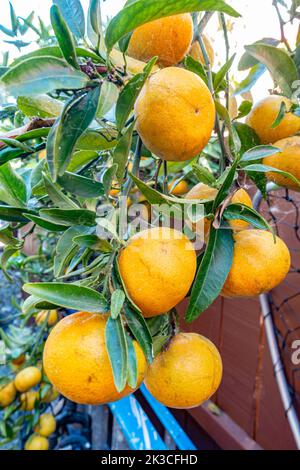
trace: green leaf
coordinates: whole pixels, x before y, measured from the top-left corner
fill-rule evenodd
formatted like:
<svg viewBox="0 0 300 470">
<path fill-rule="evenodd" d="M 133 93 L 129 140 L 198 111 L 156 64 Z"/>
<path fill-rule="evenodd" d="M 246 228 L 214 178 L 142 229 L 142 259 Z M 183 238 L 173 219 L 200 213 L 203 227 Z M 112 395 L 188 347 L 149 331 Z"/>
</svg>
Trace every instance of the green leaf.
<svg viewBox="0 0 300 470">
<path fill-rule="evenodd" d="M 68 171 L 72 173 L 81 170 L 83 167 L 99 157 L 98 153 L 92 150 L 79 150 L 81 151 L 77 151 L 72 154 L 71 160 L 67 168 Z"/>
<path fill-rule="evenodd" d="M 215 100 L 215 103 L 217 112 L 227 127 L 230 134 L 230 137 L 234 147 L 234 152 L 239 152 L 241 148 L 241 142 L 235 128 L 232 124 L 228 111 L 224 106 L 220 104 L 220 102 Z"/>
<path fill-rule="evenodd" d="M 3 251 L 0 262 L 0 266 L 5 277 L 10 281 L 12 281 L 12 279 L 10 275 L 8 274 L 7 269 L 7 264 L 9 260 L 14 254 L 18 252 L 19 248 L 17 248 L 14 246 L 6 246 Z"/>
<path fill-rule="evenodd" d="M 68 228 L 67 227 L 63 225 L 54 224 L 45 219 L 42 218 L 35 215 L 30 214 L 26 214 L 26 217 L 33 222 L 38 226 L 48 231 L 53 232 L 59 232 L 64 231 Z"/>
<path fill-rule="evenodd" d="M 33 11 L 26 17 L 28 18 L 21 18 L 24 23 L 25 24 L 19 24 L 19 30 L 21 34 L 22 35 L 23 35 L 27 32 L 29 28 L 34 28 L 33 24 L 32 26 L 32 20 L 33 22 L 35 12 Z"/>
<path fill-rule="evenodd" d="M 129 305 L 128 302 L 125 302 L 124 307 L 125 315 L 128 326 L 131 332 L 141 347 L 149 364 L 153 363 L 153 349 L 152 338 L 146 322 L 143 316 Z"/>
<path fill-rule="evenodd" d="M 89 226 L 96 226 L 96 214 L 93 212 L 86 209 L 69 210 L 55 209 L 41 209 L 40 212 L 40 216 L 45 219 L 55 224 L 66 226 L 80 225 Z M 1 209 L 0 214 L 1 216 Z"/>
<path fill-rule="evenodd" d="M 105 41 L 109 53 L 115 44 L 123 37 L 139 26 L 153 20 L 160 18 L 187 12 L 200 11 L 218 11 L 223 12 L 235 17 L 241 16 L 236 11 L 221 0 L 170 0 L 167 2 L 164 0 L 139 0 L 126 5 L 110 22 L 106 31 Z"/>
<path fill-rule="evenodd" d="M 229 204 L 224 211 L 223 216 L 225 220 L 242 220 L 250 223 L 254 227 L 258 229 L 267 230 L 273 233 L 272 229 L 268 222 L 255 210 L 243 204 L 238 203 L 236 204 Z"/>
<path fill-rule="evenodd" d="M 85 32 L 85 23 L 84 12 L 80 0 L 53 0 L 53 3 L 59 7 L 62 14 L 68 26 L 77 39 L 83 39 Z"/>
<path fill-rule="evenodd" d="M 210 306 L 220 293 L 223 287 L 232 265 L 233 257 L 234 244 L 231 231 L 228 227 L 216 229 L 211 226 L 209 241 L 195 278 L 185 319 L 188 323 L 194 320 Z"/>
<path fill-rule="evenodd" d="M 92 313 L 103 313 L 107 311 L 107 304 L 105 298 L 98 292 L 92 289 L 71 284 L 61 283 L 56 283 L 28 283 L 23 286 L 24 291 L 47 302 L 66 308 L 74 309 L 78 311 L 88 311 Z"/>
<path fill-rule="evenodd" d="M 93 250 L 98 251 L 105 253 L 110 253 L 114 250 L 108 241 L 104 239 L 100 239 L 97 235 L 89 234 L 91 235 L 80 235 L 73 238 L 74 243 L 78 244 L 80 246 L 85 248 L 89 248 Z"/>
<path fill-rule="evenodd" d="M 52 98 L 47 95 L 37 95 L 35 96 L 19 96 L 17 99 L 18 108 L 20 109 L 25 116 L 31 117 L 50 118 L 54 117 L 58 117 L 61 113 L 63 106 L 62 102 Z"/>
<path fill-rule="evenodd" d="M 54 274 L 55 278 L 57 278 L 64 274 L 66 270 L 74 255 L 78 252 L 78 248 L 77 244 L 73 241 L 74 237 L 81 235 L 82 233 L 87 233 L 87 228 L 84 228 L 83 232 L 80 227 L 73 226 L 66 230 L 65 232 L 59 239 L 56 246 L 54 261 Z"/>
<path fill-rule="evenodd" d="M 9 245 L 17 247 L 18 246 L 19 248 L 20 244 L 20 240 L 19 240 L 13 236 L 13 232 L 9 225 L 7 224 L 1 228 L 0 229 L 0 242 L 5 245 Z"/>
<path fill-rule="evenodd" d="M 14 67 L 9 69 L 1 78 L 0 84 L 4 85 L 8 93 L 15 96 L 47 93 L 57 89 L 79 89 L 84 87 L 87 83 L 89 79 L 85 74 L 80 71 L 74 70 L 67 66 L 64 60 L 49 56 L 42 56 L 28 59 L 19 63 Z"/>
<path fill-rule="evenodd" d="M 87 33 L 90 40 L 94 47 L 101 50 L 103 49 L 103 44 L 104 40 L 103 35 L 102 28 L 101 7 L 100 0 L 90 0 L 88 14 L 87 29 Z"/>
<path fill-rule="evenodd" d="M 132 339 L 128 333 L 126 333 L 127 348 L 128 354 L 128 362 L 127 381 L 128 385 L 134 390 L 137 386 L 138 374 L 138 370 L 136 354 Z"/>
<path fill-rule="evenodd" d="M 265 73 L 266 69 L 266 68 L 263 64 L 259 63 L 258 63 L 250 69 L 248 76 L 238 85 L 234 92 L 234 96 L 245 93 L 251 90 L 251 89 L 256 83 L 261 76 Z"/>
<path fill-rule="evenodd" d="M 271 128 L 276 128 L 281 122 L 285 116 L 287 110 L 286 105 L 284 101 L 282 101 L 280 105 L 280 108 L 277 116 L 273 123 L 272 122 Z"/>
<path fill-rule="evenodd" d="M 113 83 L 112 82 L 104 81 L 102 85 L 101 90 L 99 101 L 96 114 L 97 118 L 101 119 L 104 116 L 109 112 L 116 103 L 119 95 L 119 91 L 117 86 Z"/>
<path fill-rule="evenodd" d="M 192 169 L 193 173 L 199 181 L 205 184 L 212 186 L 216 184 L 216 180 L 212 173 L 206 168 L 202 166 L 197 163 L 192 164 Z"/>
<path fill-rule="evenodd" d="M 114 164 L 110 167 L 106 168 L 102 176 L 102 181 L 105 193 L 108 194 L 111 188 L 111 186 L 116 174 L 118 166 L 117 164 Z"/>
<path fill-rule="evenodd" d="M 118 165 L 118 168 L 116 174 L 118 181 L 122 182 L 124 177 L 125 169 L 127 164 L 129 153 L 131 148 L 133 131 L 134 130 L 135 122 L 133 122 L 127 129 L 123 135 L 119 140 L 113 154 L 113 163 Z"/>
<path fill-rule="evenodd" d="M 259 61 L 252 56 L 252 55 L 247 52 L 245 52 L 242 56 L 240 60 L 238 65 L 238 69 L 239 71 L 243 71 L 253 67 L 259 63 Z M 275 46 L 278 46 L 280 42 L 276 39 L 272 38 L 264 38 L 254 43 L 254 45 L 262 43 L 263 44 L 267 44 Z"/>
<path fill-rule="evenodd" d="M 56 181 L 58 175 L 62 177 L 70 161 L 78 139 L 88 127 L 94 119 L 98 103 L 100 91 L 100 87 L 96 86 L 69 101 L 65 106 L 60 118 L 52 128 L 48 138 L 47 147 L 47 161 L 54 181 Z"/>
<path fill-rule="evenodd" d="M 229 169 L 225 179 L 222 184 L 214 201 L 212 212 L 213 211 L 214 213 L 219 206 L 226 198 L 228 196 L 236 175 L 237 166 L 239 162 L 240 161 L 237 157 Z"/>
<path fill-rule="evenodd" d="M 11 65 L 13 67 L 22 62 L 30 58 L 49 56 L 57 58 L 63 58 L 63 56 L 60 47 L 56 46 L 46 46 L 35 50 L 27 54 L 21 56 L 15 59 L 14 60 Z M 103 63 L 103 59 L 94 52 L 90 50 L 86 49 L 82 47 L 76 47 L 75 52 L 76 50 L 77 57 L 90 58 L 96 63 L 100 63 L 99 62 Z"/>
<path fill-rule="evenodd" d="M 224 79 L 227 75 L 233 63 L 236 54 L 234 54 L 221 68 L 215 75 L 214 78 L 213 82 L 214 86 L 214 90 L 217 92 Z"/>
<path fill-rule="evenodd" d="M 2 220 L 12 222 L 28 222 L 27 213 L 31 214 L 32 212 L 34 216 L 34 212 L 27 209 L 22 208 L 18 207 L 12 207 L 5 205 L 0 205 L 0 220 Z"/>
<path fill-rule="evenodd" d="M 92 179 L 75 174 L 76 173 L 65 172 L 64 176 L 58 177 L 58 183 L 67 191 L 78 196 L 86 198 L 97 198 L 104 195 L 104 189 L 103 184 Z"/>
<path fill-rule="evenodd" d="M 117 140 L 116 141 L 117 135 L 110 135 L 103 130 L 101 132 L 97 132 L 92 130 L 87 130 L 78 140 L 76 147 L 79 150 L 92 150 L 97 151 L 110 149 L 116 146 Z"/>
<path fill-rule="evenodd" d="M 78 209 L 78 208 L 77 204 L 64 194 L 56 183 L 52 182 L 50 178 L 44 173 L 43 174 L 43 179 L 45 187 L 46 190 L 49 197 L 52 201 L 55 206 L 57 206 L 62 209 Z"/>
<path fill-rule="evenodd" d="M 242 156 L 240 160 L 240 162 L 246 162 L 251 161 L 258 160 L 277 153 L 281 153 L 281 149 L 277 147 L 270 145 L 259 145 L 245 152 Z"/>
<path fill-rule="evenodd" d="M 27 196 L 27 190 L 26 185 L 24 181 L 18 173 L 11 167 L 10 162 L 0 166 L 0 200 L 11 206 L 22 207 L 26 206 Z"/>
<path fill-rule="evenodd" d="M 61 14 L 58 6 L 54 4 L 50 10 L 50 14 L 51 22 L 54 32 L 63 55 L 67 63 L 75 69 L 80 69 L 78 63 L 77 58 L 74 41 L 73 37 L 68 27 Z"/>
<path fill-rule="evenodd" d="M 185 68 L 190 71 L 196 74 L 207 84 L 208 82 L 206 72 L 202 64 L 198 61 L 194 59 L 190 56 L 189 55 L 185 57 L 184 62 Z"/>
<path fill-rule="evenodd" d="M 261 164 L 253 164 L 242 168 L 244 171 L 249 172 L 247 171 L 263 173 L 269 172 L 276 173 L 280 174 L 288 179 L 292 180 L 295 183 L 300 187 L 300 182 L 295 176 L 288 172 L 269 166 Z"/>
<path fill-rule="evenodd" d="M 16 15 L 15 11 L 11 2 L 9 2 L 10 10 L 10 15 L 12 31 L 16 34 L 18 30 L 19 24 L 18 19 Z"/>
<path fill-rule="evenodd" d="M 145 67 L 143 72 L 136 75 L 127 83 L 121 92 L 116 106 L 116 117 L 117 127 L 121 132 L 124 127 L 127 120 L 133 108 L 135 102 L 141 90 L 151 71 L 157 60 L 157 57 L 154 57 Z"/>
<path fill-rule="evenodd" d="M 286 96 L 291 97 L 293 92 L 293 83 L 298 79 L 298 75 L 296 66 L 292 59 L 286 51 L 270 45 L 262 44 L 255 44 L 257 45 L 245 46 L 246 51 L 250 53 L 255 58 L 265 65 L 268 69 L 274 81 L 281 89 Z"/>
<path fill-rule="evenodd" d="M 0 25 L 0 31 L 1 31 L 5 34 L 11 37 L 14 37 L 15 35 L 15 33 L 11 30 L 7 28 L 2 25 Z"/>
<path fill-rule="evenodd" d="M 240 104 L 240 105 L 238 109 L 238 115 L 236 118 L 236 119 L 240 119 L 248 115 L 252 108 L 253 104 L 251 101 L 245 100 Z"/>
<path fill-rule="evenodd" d="M 119 289 L 117 289 L 112 293 L 111 300 L 111 309 L 110 307 L 111 313 L 111 318 L 116 319 L 122 310 L 125 299 L 125 295 L 123 290 Z"/>
<path fill-rule="evenodd" d="M 112 369 L 114 378 L 115 385 L 118 392 L 120 392 L 125 388 L 127 380 L 128 356 L 127 348 L 127 344 L 124 327 L 122 320 L 119 315 L 117 319 L 109 318 L 106 325 L 105 333 L 106 345 Z"/>
</svg>

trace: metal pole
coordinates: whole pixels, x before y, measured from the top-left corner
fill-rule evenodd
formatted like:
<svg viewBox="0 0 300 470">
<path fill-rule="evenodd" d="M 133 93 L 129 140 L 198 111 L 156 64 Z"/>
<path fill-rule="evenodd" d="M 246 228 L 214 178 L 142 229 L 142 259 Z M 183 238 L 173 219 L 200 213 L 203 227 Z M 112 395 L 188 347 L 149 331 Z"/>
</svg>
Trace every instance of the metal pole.
<svg viewBox="0 0 300 470">
<path fill-rule="evenodd" d="M 273 323 L 272 310 L 270 304 L 269 299 L 267 294 L 262 294 L 259 298 L 260 301 L 267 339 L 272 361 L 275 377 L 283 404 L 285 412 L 287 418 L 296 443 L 297 448 L 300 450 L 300 426 L 298 416 L 296 412 L 288 386 L 284 370 L 284 367 L 281 359 Z M 257 209 L 261 203 L 262 197 L 261 193 L 257 192 L 253 200 L 253 206 Z"/>
</svg>

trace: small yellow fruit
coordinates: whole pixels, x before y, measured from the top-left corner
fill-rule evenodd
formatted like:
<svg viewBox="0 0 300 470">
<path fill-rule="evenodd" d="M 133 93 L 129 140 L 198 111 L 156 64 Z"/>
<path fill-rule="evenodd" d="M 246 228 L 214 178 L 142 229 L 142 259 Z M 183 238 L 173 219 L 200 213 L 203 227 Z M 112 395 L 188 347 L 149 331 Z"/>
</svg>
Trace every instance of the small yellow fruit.
<svg viewBox="0 0 300 470">
<path fill-rule="evenodd" d="M 215 120 L 215 106 L 210 92 L 201 78 L 195 74 L 182 68 L 168 67 L 153 74 L 146 82 L 135 104 L 135 113 L 137 130 L 147 148 L 157 156 L 164 160 L 171 161 L 186 161 L 198 155 L 207 144 L 211 136 Z"/>
<path fill-rule="evenodd" d="M 44 310 L 38 313 L 35 320 L 37 325 L 39 325 L 43 324 L 46 320 L 47 316 L 48 317 L 48 321 L 47 322 L 48 326 L 52 326 L 56 324 L 58 320 L 58 314 L 57 310 L 52 310 L 48 311 Z"/>
<path fill-rule="evenodd" d="M 39 435 L 34 434 L 29 437 L 25 444 L 25 450 L 30 451 L 37 451 L 48 450 L 49 448 L 49 442 L 47 438 Z"/>
<path fill-rule="evenodd" d="M 15 380 L 15 385 L 16 389 L 20 392 L 25 392 L 27 391 L 38 384 L 41 380 L 42 376 L 41 371 L 36 367 L 32 366 L 26 368 L 22 370 L 16 375 Z"/>
<path fill-rule="evenodd" d="M 147 62 L 154 56 L 158 56 L 158 65 L 166 67 L 175 65 L 181 61 L 187 53 L 190 47 L 193 35 L 193 23 L 191 15 L 187 13 L 158 19 L 140 26 L 134 31 L 130 40 L 127 52 L 129 56 L 139 60 Z"/>
<path fill-rule="evenodd" d="M 177 305 L 187 294 L 193 281 L 196 271 L 196 254 L 193 246 L 186 236 L 180 232 L 166 227 L 158 227 L 142 231 L 130 239 L 126 247 L 120 253 L 118 262 L 121 276 L 128 292 L 134 303 L 138 306 L 145 317 L 150 317 L 164 313 Z"/>
<path fill-rule="evenodd" d="M 281 153 L 277 153 L 271 156 L 266 157 L 262 160 L 264 164 L 278 169 L 292 174 L 294 176 L 300 181 L 300 136 L 294 136 L 289 138 L 288 138 L 275 142 L 274 146 L 281 149 Z M 268 178 L 278 185 L 283 186 L 289 189 L 300 191 L 300 186 L 295 182 L 290 179 L 283 176 L 278 173 L 268 172 L 267 174 Z"/>
<path fill-rule="evenodd" d="M 231 203 L 234 204 L 242 204 L 250 208 L 253 208 L 252 201 L 248 193 L 242 188 L 239 189 L 239 190 L 234 193 L 231 199 Z M 233 220 L 230 220 L 229 223 L 232 229 L 235 231 L 243 230 L 249 227 L 249 223 L 245 221 L 237 219 Z"/>
<path fill-rule="evenodd" d="M 34 431 L 38 434 L 45 437 L 48 437 L 55 432 L 56 428 L 56 421 L 52 414 L 47 413 L 43 413 L 39 418 L 38 424 L 34 427 Z"/>
<path fill-rule="evenodd" d="M 189 54 L 193 59 L 198 61 L 202 63 L 204 66 L 205 62 L 202 51 L 200 46 L 199 41 L 195 41 L 192 45 Z M 213 67 L 214 63 L 214 50 L 210 41 L 207 36 L 203 34 L 202 37 L 210 63 L 211 67 Z"/>
<path fill-rule="evenodd" d="M 213 343 L 205 337 L 195 333 L 180 333 L 173 337 L 166 350 L 159 353 L 148 368 L 145 380 L 145 385 L 152 395 L 161 403 L 166 406 L 173 408 L 192 408 L 198 406 L 211 397 L 216 391 L 220 384 L 222 376 L 222 361 L 219 352 Z"/>
<path fill-rule="evenodd" d="M 252 109 L 247 117 L 246 122 L 250 127 L 252 127 L 259 137 L 262 144 L 271 144 L 279 140 L 296 134 L 300 129 L 300 118 L 289 112 L 287 112 L 278 126 L 272 128 L 272 125 L 275 121 L 280 110 L 281 103 L 284 102 L 286 106 L 287 111 L 289 111 L 293 103 L 287 98 L 282 96 L 272 95 L 258 102 Z"/>
<path fill-rule="evenodd" d="M 233 263 L 230 271 L 222 291 L 222 295 L 226 297 L 248 297 L 257 296 L 273 289 L 283 281 L 289 271 L 291 259 L 288 248 L 284 242 L 278 237 L 276 237 L 276 243 L 274 242 L 273 235 L 267 231 L 251 229 L 237 232 L 235 236 L 235 241 Z"/>
<path fill-rule="evenodd" d="M 31 411 L 34 409 L 36 401 L 40 400 L 39 399 L 39 392 L 34 390 L 30 390 L 20 395 L 21 409 L 25 411 Z"/>
<path fill-rule="evenodd" d="M 4 408 L 10 405 L 15 400 L 16 394 L 16 389 L 13 380 L 5 385 L 0 387 L 0 407 Z"/>
<path fill-rule="evenodd" d="M 175 196 L 180 196 L 186 194 L 188 191 L 188 185 L 186 181 L 182 180 L 173 188 L 175 181 L 174 179 L 168 186 L 168 188 L 171 194 Z"/>
</svg>

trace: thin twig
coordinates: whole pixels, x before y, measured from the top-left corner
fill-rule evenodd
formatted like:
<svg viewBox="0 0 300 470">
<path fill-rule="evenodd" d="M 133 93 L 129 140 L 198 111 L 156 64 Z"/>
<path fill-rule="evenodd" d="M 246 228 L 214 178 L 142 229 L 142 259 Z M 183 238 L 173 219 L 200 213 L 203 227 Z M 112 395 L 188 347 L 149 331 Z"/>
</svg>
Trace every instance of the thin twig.
<svg viewBox="0 0 300 470">
<path fill-rule="evenodd" d="M 167 162 L 165 159 L 163 162 L 164 175 L 163 188 L 163 190 L 164 194 L 168 195 L 168 175 Z"/>
<path fill-rule="evenodd" d="M 273 5 L 275 8 L 278 18 L 280 27 L 281 37 L 281 42 L 286 46 L 288 51 L 291 52 L 292 52 L 292 50 L 285 36 L 285 32 L 284 27 L 285 27 L 285 23 L 281 15 L 277 0 L 273 0 Z"/>
</svg>

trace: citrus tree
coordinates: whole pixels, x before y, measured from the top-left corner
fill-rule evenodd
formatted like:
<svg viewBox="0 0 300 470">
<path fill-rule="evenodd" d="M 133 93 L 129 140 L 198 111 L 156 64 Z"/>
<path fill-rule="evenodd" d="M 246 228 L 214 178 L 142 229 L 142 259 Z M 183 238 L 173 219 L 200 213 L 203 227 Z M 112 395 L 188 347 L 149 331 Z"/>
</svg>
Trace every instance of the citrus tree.
<svg viewBox="0 0 300 470">
<path fill-rule="evenodd" d="M 249 178 L 265 196 L 267 179 L 299 191 L 299 164 L 292 155 L 299 154 L 299 109 L 295 94 L 299 71 L 299 46 L 291 47 L 282 33 L 281 41 L 265 39 L 248 46 L 238 65 L 241 70 L 250 70 L 248 77 L 235 89 L 236 95 L 247 93 L 261 74 L 268 69 L 274 80 L 273 94 L 254 106 L 248 98 L 242 101 L 234 117 L 230 111 L 233 85 L 229 77 L 235 56 L 231 54 L 226 22 L 228 17 L 239 18 L 239 13 L 223 0 L 128 0 L 121 11 L 106 25 L 102 26 L 100 0 L 91 0 L 86 19 L 79 0 L 54 0 L 51 9 L 52 43 L 20 57 L 1 69 L 2 96 L 14 97 L 14 113 L 21 117 L 22 125 L 1 136 L 0 163 L 0 219 L 6 222 L 0 233 L 5 246 L 1 260 L 4 271 L 10 257 L 21 250 L 28 235 L 37 232 L 55 240 L 49 277 L 38 282 L 26 282 L 22 288 L 28 295 L 22 307 L 24 315 L 41 310 L 72 309 L 80 312 L 66 317 L 51 331 L 44 350 L 44 370 L 49 380 L 62 394 L 78 403 L 97 404 L 113 401 L 134 391 L 143 381 L 155 397 L 167 406 L 185 408 L 199 405 L 215 392 L 221 382 L 222 364 L 218 351 L 209 340 L 197 334 L 180 332 L 175 307 L 186 297 L 190 297 L 184 320 L 191 322 L 204 312 L 219 295 L 234 297 L 256 296 L 275 287 L 285 278 L 290 266 L 290 253 L 283 241 L 276 237 L 268 223 L 252 206 L 251 198 L 242 186 Z M 213 14 L 218 15 L 224 35 L 227 61 L 216 70 L 212 70 L 214 51 L 203 30 Z M 297 17 L 297 2 L 293 2 L 291 17 Z M 30 224 L 29 231 L 20 230 Z"/>
</svg>

